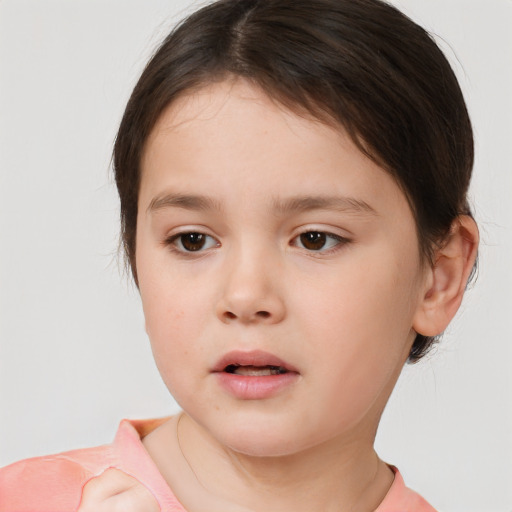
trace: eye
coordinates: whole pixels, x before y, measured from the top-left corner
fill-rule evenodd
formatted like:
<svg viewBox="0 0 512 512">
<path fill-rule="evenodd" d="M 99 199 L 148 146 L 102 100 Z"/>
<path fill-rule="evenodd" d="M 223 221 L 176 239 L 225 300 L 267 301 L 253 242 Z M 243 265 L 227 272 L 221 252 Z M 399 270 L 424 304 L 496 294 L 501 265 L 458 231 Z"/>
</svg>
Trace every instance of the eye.
<svg viewBox="0 0 512 512">
<path fill-rule="evenodd" d="M 308 231 L 301 234 L 294 239 L 294 245 L 305 249 L 309 251 L 326 252 L 337 247 L 337 246 L 349 242 L 346 238 L 329 233 L 318 231 Z"/>
<path fill-rule="evenodd" d="M 197 232 L 188 232 L 184 233 L 180 233 L 172 236 L 166 240 L 166 244 L 174 246 L 173 248 L 179 252 L 197 252 L 218 246 L 218 242 L 212 237 L 203 233 Z"/>
</svg>

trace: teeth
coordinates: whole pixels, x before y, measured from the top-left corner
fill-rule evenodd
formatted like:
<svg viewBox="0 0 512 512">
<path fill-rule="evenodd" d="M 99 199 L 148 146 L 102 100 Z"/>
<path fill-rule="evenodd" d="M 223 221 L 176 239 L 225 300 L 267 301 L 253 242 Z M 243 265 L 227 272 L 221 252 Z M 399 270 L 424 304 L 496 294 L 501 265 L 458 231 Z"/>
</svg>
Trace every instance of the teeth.
<svg viewBox="0 0 512 512">
<path fill-rule="evenodd" d="M 255 366 L 240 366 L 230 365 L 226 370 L 230 373 L 247 376 L 264 376 L 277 375 L 282 374 L 287 372 L 286 368 L 274 366 L 257 367 Z"/>
</svg>

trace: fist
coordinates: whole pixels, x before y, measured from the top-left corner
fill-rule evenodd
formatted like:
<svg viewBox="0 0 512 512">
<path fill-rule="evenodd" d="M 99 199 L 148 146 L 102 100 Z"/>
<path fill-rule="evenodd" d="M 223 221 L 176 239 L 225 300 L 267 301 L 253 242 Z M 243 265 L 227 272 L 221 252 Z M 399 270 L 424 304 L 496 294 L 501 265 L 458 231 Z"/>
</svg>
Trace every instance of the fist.
<svg viewBox="0 0 512 512">
<path fill-rule="evenodd" d="M 79 507 L 76 512 L 160 512 L 160 507 L 156 500 L 148 489 L 136 479 L 117 469 L 109 468 L 103 472 L 100 476 L 93 478 L 87 482 L 83 489 L 81 501 Z"/>
</svg>

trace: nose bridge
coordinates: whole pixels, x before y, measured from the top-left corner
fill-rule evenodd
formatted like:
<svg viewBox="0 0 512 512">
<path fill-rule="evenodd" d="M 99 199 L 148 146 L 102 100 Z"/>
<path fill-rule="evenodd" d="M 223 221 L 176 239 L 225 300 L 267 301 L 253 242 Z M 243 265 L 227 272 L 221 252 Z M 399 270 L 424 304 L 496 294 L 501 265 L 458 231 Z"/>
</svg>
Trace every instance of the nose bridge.
<svg viewBox="0 0 512 512">
<path fill-rule="evenodd" d="M 218 306 L 218 314 L 224 322 L 237 320 L 246 323 L 262 322 L 271 323 L 283 320 L 285 308 L 280 285 L 280 260 L 278 251 L 269 243 L 264 243 L 255 236 L 250 240 L 246 240 L 231 249 L 224 262 L 224 279 L 222 280 L 221 299 Z"/>
</svg>

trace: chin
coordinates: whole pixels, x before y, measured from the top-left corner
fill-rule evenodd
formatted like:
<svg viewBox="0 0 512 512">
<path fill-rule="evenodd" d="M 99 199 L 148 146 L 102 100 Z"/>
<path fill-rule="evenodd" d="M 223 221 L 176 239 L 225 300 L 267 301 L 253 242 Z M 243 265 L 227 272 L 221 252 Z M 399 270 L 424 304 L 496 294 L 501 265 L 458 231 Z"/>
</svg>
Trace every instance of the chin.
<svg viewBox="0 0 512 512">
<path fill-rule="evenodd" d="M 221 426 L 216 431 L 210 430 L 211 434 L 224 446 L 237 453 L 252 457 L 283 457 L 293 455 L 309 448 L 315 444 L 314 439 L 297 429 L 297 423 L 292 427 L 284 422 L 267 422 L 263 421 L 235 422 Z"/>
</svg>

